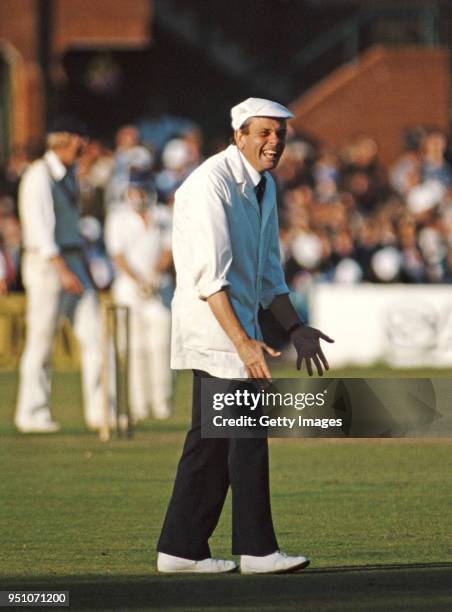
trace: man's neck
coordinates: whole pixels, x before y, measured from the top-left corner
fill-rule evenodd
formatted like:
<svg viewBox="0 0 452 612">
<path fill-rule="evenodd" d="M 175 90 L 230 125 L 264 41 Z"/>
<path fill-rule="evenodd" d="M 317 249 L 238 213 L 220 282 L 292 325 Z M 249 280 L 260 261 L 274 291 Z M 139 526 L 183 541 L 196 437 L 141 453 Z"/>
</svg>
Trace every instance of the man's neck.
<svg viewBox="0 0 452 612">
<path fill-rule="evenodd" d="M 59 161 L 64 165 L 67 170 L 73 165 L 74 161 L 72 158 L 72 154 L 69 159 L 69 157 L 64 150 L 52 150 L 54 154 L 58 157 Z"/>
<path fill-rule="evenodd" d="M 239 153 L 243 162 L 246 171 L 253 185 L 256 186 L 260 181 L 263 173 L 261 173 L 253 167 L 251 163 L 247 159 L 243 153 L 239 149 Z"/>
</svg>

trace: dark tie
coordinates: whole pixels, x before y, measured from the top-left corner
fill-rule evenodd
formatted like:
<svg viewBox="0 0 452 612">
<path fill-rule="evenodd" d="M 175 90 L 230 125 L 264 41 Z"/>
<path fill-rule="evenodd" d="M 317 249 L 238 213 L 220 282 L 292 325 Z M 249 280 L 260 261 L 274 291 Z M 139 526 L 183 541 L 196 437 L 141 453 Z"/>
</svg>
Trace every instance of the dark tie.
<svg viewBox="0 0 452 612">
<path fill-rule="evenodd" d="M 266 177 L 262 176 L 259 182 L 255 187 L 255 190 L 256 196 L 259 204 L 260 206 L 264 195 L 266 184 Z"/>
</svg>

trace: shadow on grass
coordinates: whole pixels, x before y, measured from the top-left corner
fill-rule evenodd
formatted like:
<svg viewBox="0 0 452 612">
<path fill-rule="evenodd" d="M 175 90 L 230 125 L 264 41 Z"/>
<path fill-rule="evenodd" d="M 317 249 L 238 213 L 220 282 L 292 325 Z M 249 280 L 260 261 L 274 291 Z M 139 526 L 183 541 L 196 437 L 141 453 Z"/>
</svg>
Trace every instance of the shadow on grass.
<svg viewBox="0 0 452 612">
<path fill-rule="evenodd" d="M 38 579 L 11 577 L 1 578 L 0 588 L 4 590 L 70 590 L 70 609 L 154 610 L 159 609 L 199 610 L 283 610 L 295 609 L 316 610 L 452 610 L 452 589 L 451 585 L 452 563 L 439 564 L 374 566 L 304 570 L 298 574 L 273 576 L 210 575 L 176 575 L 106 576 L 42 577 Z"/>
</svg>

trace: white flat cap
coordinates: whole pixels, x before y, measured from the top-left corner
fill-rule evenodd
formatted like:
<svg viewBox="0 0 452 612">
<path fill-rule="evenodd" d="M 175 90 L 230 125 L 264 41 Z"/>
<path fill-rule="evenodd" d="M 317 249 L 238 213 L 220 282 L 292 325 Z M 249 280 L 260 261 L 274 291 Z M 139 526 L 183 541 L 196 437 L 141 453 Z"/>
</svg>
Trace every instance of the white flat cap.
<svg viewBox="0 0 452 612">
<path fill-rule="evenodd" d="M 284 106 L 276 102 L 265 99 L 257 98 L 248 98 L 231 109 L 232 127 L 235 130 L 239 129 L 248 118 L 255 117 L 265 117 L 290 119 L 295 116 Z"/>
</svg>

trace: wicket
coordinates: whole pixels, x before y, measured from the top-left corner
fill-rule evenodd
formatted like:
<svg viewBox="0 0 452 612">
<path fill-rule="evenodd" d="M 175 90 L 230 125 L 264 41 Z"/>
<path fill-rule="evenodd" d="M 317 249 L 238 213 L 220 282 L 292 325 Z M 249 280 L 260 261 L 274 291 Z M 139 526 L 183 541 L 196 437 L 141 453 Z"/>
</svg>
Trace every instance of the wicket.
<svg viewBox="0 0 452 612">
<path fill-rule="evenodd" d="M 129 371 L 130 313 L 128 307 L 111 304 L 102 304 L 102 326 L 103 358 L 102 377 L 103 399 L 103 422 L 100 432 L 100 439 L 107 442 L 110 438 L 112 425 L 116 428 L 117 436 L 120 438 L 124 436 L 130 439 L 133 435 L 133 427 L 129 403 Z"/>
</svg>

